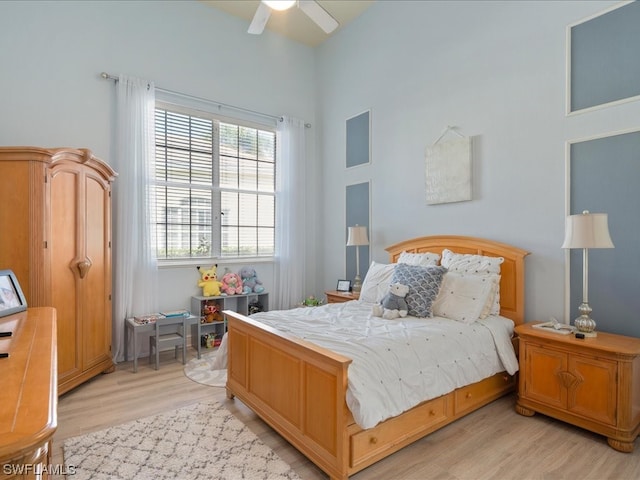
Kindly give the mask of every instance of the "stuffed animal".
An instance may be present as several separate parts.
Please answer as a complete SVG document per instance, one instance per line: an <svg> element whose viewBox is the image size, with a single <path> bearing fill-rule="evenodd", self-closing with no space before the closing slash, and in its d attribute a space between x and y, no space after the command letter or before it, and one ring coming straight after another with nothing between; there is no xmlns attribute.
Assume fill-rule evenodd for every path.
<svg viewBox="0 0 640 480"><path fill-rule="evenodd" d="M221 291L223 295L232 295L239 294L243 293L243 283L241 277L237 274L229 271L225 271L225 273L220 281L222 282Z"/></svg>
<svg viewBox="0 0 640 480"><path fill-rule="evenodd" d="M219 296L221 292L219 288L223 285L217 278L217 265L213 265L210 269L204 269L199 266L197 268L201 275L201 280L198 284L199 287L202 287L204 297L215 296Z"/></svg>
<svg viewBox="0 0 640 480"><path fill-rule="evenodd" d="M264 290L262 283L257 277L256 270L252 267L244 266L246 267L242 267L239 273L243 284L243 294L254 293L262 293Z"/></svg>
<svg viewBox="0 0 640 480"><path fill-rule="evenodd" d="M201 323L210 323L218 321L222 321L223 318L220 309L219 305L213 301L207 301L203 307L203 315L201 318Z"/></svg>
<svg viewBox="0 0 640 480"><path fill-rule="evenodd" d="M248 314L251 315L264 311L264 308L262 304L256 300L253 301L248 304Z"/></svg>
<svg viewBox="0 0 640 480"><path fill-rule="evenodd" d="M390 285L389 291L382 300L380 304L374 305L372 311L372 316L381 317L387 319L394 319L400 317L406 317L408 313L408 307L405 298L409 290L408 286L399 283L395 283Z"/></svg>

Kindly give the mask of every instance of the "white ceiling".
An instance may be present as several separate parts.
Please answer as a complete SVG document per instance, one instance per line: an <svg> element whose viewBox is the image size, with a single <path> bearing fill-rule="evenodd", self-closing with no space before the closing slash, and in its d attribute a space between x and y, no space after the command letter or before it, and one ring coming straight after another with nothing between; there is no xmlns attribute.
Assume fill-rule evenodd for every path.
<svg viewBox="0 0 640 480"><path fill-rule="evenodd" d="M296 6L284 12L272 11L267 24L266 29L273 31L291 39L313 47L318 45L330 37L311 20ZM333 33L338 31L363 12L372 4L373 0L322 0L317 2L339 22L339 26ZM259 4L259 0L200 0L206 4L247 21L247 30Z"/></svg>

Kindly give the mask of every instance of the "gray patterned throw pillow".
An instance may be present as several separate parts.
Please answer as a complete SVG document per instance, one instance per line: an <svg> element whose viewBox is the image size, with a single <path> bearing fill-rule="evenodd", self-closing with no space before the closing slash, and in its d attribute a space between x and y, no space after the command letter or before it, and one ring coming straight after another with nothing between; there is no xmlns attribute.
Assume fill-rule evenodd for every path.
<svg viewBox="0 0 640 480"><path fill-rule="evenodd" d="M403 264L396 264L391 283L400 283L409 286L409 292L405 299L408 306L408 314L417 317L432 317L432 305L437 296L445 273L447 269L440 266L432 266L426 267Z"/></svg>

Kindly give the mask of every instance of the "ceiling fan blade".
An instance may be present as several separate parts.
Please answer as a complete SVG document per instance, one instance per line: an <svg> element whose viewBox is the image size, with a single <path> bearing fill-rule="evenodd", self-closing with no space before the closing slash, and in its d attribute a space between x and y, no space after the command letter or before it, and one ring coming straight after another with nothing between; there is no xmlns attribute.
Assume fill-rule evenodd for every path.
<svg viewBox="0 0 640 480"><path fill-rule="evenodd" d="M253 34L261 34L263 31L269 18L271 13L271 9L264 3L260 2L255 14L249 27L248 33Z"/></svg>
<svg viewBox="0 0 640 480"><path fill-rule="evenodd" d="M316 1L310 0L299 0L298 3L299 8L312 20L326 33L328 34L332 32L338 27L339 23L321 6Z"/></svg>

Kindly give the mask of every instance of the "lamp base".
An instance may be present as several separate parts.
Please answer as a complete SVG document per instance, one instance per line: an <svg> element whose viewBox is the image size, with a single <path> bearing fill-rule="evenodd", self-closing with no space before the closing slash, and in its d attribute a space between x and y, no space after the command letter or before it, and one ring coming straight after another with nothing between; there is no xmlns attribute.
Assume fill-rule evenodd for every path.
<svg viewBox="0 0 640 480"><path fill-rule="evenodd" d="M355 293L360 293L362 287L362 283L360 275L359 274L355 276L354 281L352 285L352 292Z"/></svg>
<svg viewBox="0 0 640 480"><path fill-rule="evenodd" d="M574 324L577 330L577 332L582 334L586 337L594 337L598 335L595 331L596 326L596 322L589 316L592 310L587 302L583 302L579 307L578 311L582 314L574 320Z"/></svg>

